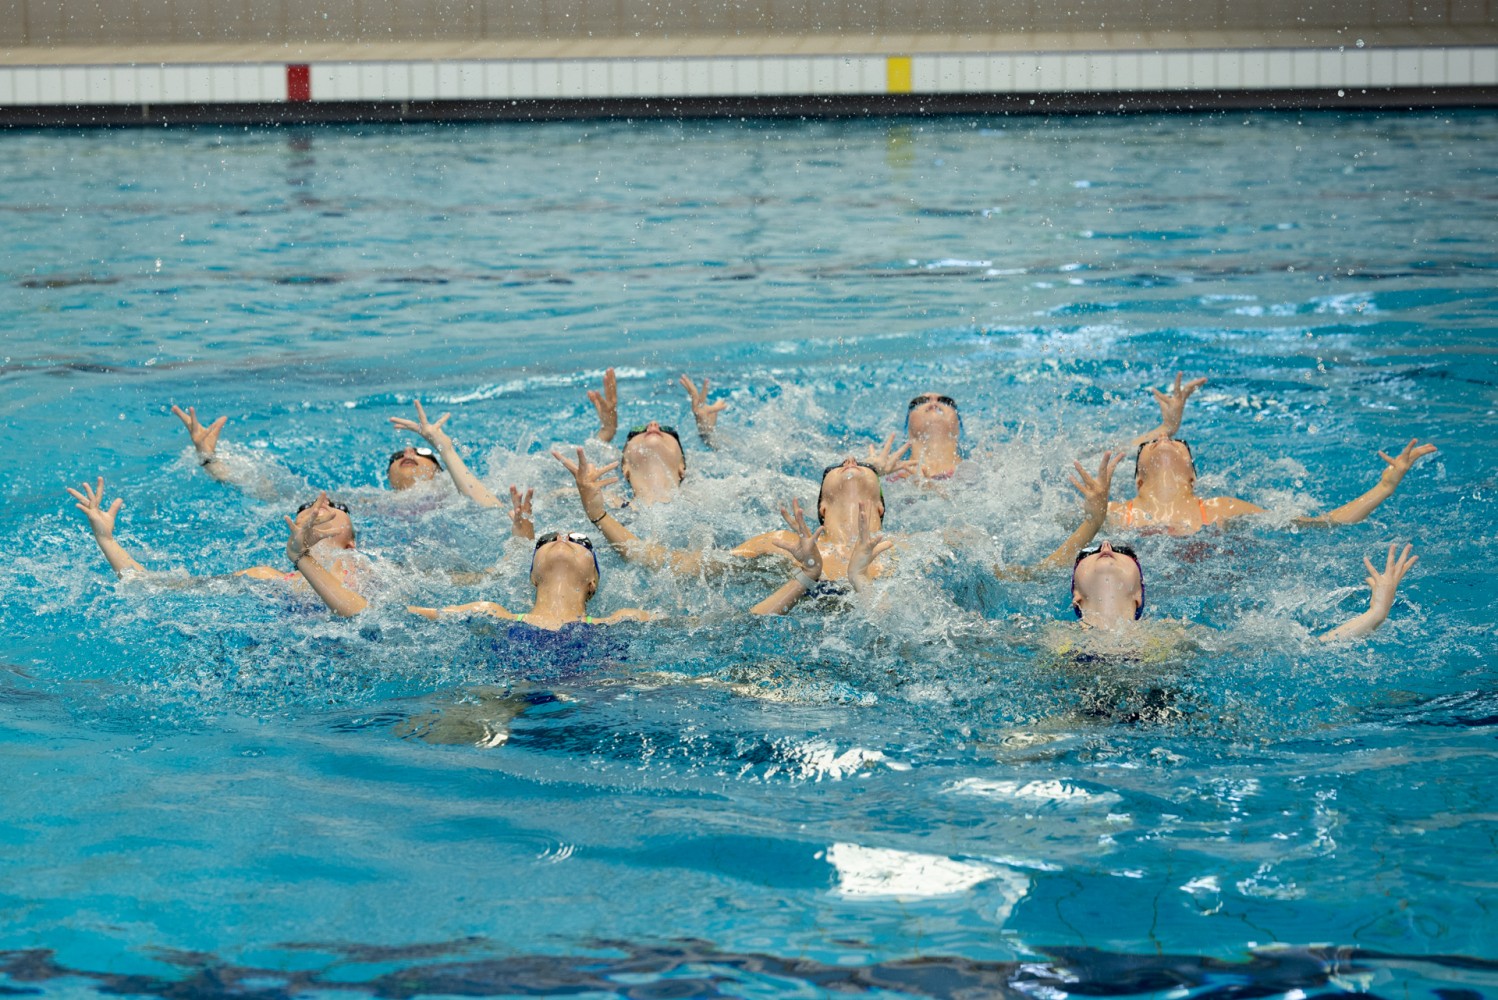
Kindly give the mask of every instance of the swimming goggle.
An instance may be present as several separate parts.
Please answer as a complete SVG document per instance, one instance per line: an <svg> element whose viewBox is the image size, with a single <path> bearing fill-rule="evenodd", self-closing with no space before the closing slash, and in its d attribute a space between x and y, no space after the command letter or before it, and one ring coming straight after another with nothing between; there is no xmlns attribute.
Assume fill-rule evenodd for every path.
<svg viewBox="0 0 1498 1000"><path fill-rule="evenodd" d="M1143 450L1150 445L1160 443L1164 441L1173 441L1184 446L1191 464L1193 476L1196 472L1194 457L1190 445L1185 439L1177 438L1156 438L1149 441L1143 442L1136 453L1135 466L1135 477L1137 478L1139 473L1138 469Z"/></svg>
<svg viewBox="0 0 1498 1000"><path fill-rule="evenodd" d="M588 535L578 532L570 532L563 536L560 532L553 531L544 534L537 539L534 548L538 549L545 545L564 537L567 541L582 545L592 552L595 546Z"/></svg>
<svg viewBox="0 0 1498 1000"><path fill-rule="evenodd" d="M659 425L659 431L675 439L679 447L681 447L681 440L677 431L674 426L666 425ZM626 445L635 437L648 431L648 425L641 425L632 428L628 431L625 442Z"/></svg>
<svg viewBox="0 0 1498 1000"><path fill-rule="evenodd" d="M1142 615L1144 604L1144 584L1142 568L1138 555L1132 547L1125 545L1111 545L1113 553L1129 558L1135 562L1140 578L1140 589L1141 593L1139 605L1136 609L1134 617L1137 621ZM1074 561L1071 589L1071 594L1075 594L1075 580L1077 568L1084 559L1101 552L1101 545L1092 545L1084 548L1079 551ZM1073 598L1072 609L1078 619L1082 618L1082 611Z"/></svg>
<svg viewBox="0 0 1498 1000"><path fill-rule="evenodd" d="M589 536L580 532L571 532L564 534L556 531L552 531L539 536L535 543L531 565L532 573L534 569L535 553L544 546L561 539L584 546L592 555L595 568L595 575L601 578L601 572L593 542Z"/></svg>
<svg viewBox="0 0 1498 1000"><path fill-rule="evenodd" d="M822 504L826 478L830 473L845 467L845 463L836 463L823 469L819 480L819 490L816 511L820 512ZM879 470L869 463L860 461L856 463L856 467L866 469L874 473L876 480L879 484L879 499L882 505L884 500Z"/></svg>
<svg viewBox="0 0 1498 1000"><path fill-rule="evenodd" d="M436 454L431 448L425 447L416 447L408 450L413 451L416 456L428 459L434 463L440 472L442 468ZM405 457L407 449L401 449L392 454L387 465L392 464L400 459Z"/></svg>
<svg viewBox="0 0 1498 1000"><path fill-rule="evenodd" d="M909 404L908 411L912 411L922 405L932 402L948 406L955 411L959 408L956 402L952 397L945 395L923 394L912 399Z"/></svg>
<svg viewBox="0 0 1498 1000"><path fill-rule="evenodd" d="M328 500L326 504L327 507L340 511L346 514L351 514L348 506L340 502ZM296 516L316 505L319 501L315 500L302 504L296 511Z"/></svg>

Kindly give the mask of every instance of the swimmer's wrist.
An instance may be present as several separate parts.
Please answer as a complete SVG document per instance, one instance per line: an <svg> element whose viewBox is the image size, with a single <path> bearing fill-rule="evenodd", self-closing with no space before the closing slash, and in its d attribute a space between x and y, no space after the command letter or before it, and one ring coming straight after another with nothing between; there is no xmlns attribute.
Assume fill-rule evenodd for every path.
<svg viewBox="0 0 1498 1000"><path fill-rule="evenodd" d="M815 588L817 584L818 580L804 571L798 568L793 575L793 580L799 584L803 589L809 592Z"/></svg>
<svg viewBox="0 0 1498 1000"><path fill-rule="evenodd" d="M599 526L602 520L610 516L609 511L606 509L596 517L589 516L590 522L596 526Z"/></svg>

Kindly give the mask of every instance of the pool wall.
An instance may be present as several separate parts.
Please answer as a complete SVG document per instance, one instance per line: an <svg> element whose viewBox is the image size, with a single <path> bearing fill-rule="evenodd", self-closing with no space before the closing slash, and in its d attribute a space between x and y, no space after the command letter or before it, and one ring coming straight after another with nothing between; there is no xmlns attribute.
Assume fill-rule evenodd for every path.
<svg viewBox="0 0 1498 1000"><path fill-rule="evenodd" d="M318 121L704 115L841 115L957 111L1194 110L1217 107L1417 107L1498 104L1498 1L1347 3L1128 3L1121 0L1072 4L1064 11L1031 1L966 6L947 0L894 4L713 3L672 5L633 0L549 0L523 4L506 0L397 0L374 6L358 0L329 0L315 5L241 0L94 0L88 3L9 0L10 16L0 20L0 123L23 125L200 121Z"/></svg>

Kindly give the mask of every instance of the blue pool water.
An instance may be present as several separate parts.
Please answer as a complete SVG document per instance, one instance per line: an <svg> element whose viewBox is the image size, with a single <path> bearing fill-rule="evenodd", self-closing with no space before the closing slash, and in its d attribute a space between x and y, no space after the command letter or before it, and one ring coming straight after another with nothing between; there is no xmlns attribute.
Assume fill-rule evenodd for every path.
<svg viewBox="0 0 1498 1000"><path fill-rule="evenodd" d="M1196 117L39 132L3 136L0 398L12 433L0 517L0 992L78 996L813 996L859 989L880 995L1498 996L1498 686L1492 654L1498 198L1498 115L1477 112L1409 115L1231 114ZM717 453L688 441L689 479L677 504L630 513L635 530L682 546L730 545L774 525L781 501L814 498L817 469L900 428L910 395L937 388L962 402L969 465L940 490L890 484L887 526L903 546L883 609L818 605L766 622L741 613L782 578L771 568L681 582L603 557L599 610L643 606L672 616L585 640L533 644L495 627L416 621L403 605L488 598L525 607L524 547L506 544L507 519L438 490L392 495L380 479L414 397L453 414L449 429L490 487L535 486L539 529L587 527L551 447L582 444L595 424L585 391L618 367L624 427L650 418L691 426L677 374L707 375L729 404ZM1152 613L1211 625L1199 651L1122 674L1062 667L1039 638L1066 610L1065 580L995 581L988 568L1049 552L1078 516L1067 473L1155 422L1149 392L1179 370L1211 377L1185 417L1206 493L1244 496L1270 513L1190 540L1140 536ZM114 582L63 487L99 475L126 501L119 536L150 567L206 575L284 560L284 512L322 487L347 500L382 569L374 607L357 621L229 582L180 590ZM1361 561L1397 538L1421 554L1386 626L1365 643L1325 650L1309 638L1365 606ZM287 499L263 502L213 484L195 463L171 403L229 416L226 452L272 476ZM1366 523L1299 531L1288 522L1360 494L1411 436L1440 445ZM1140 690L1174 691L1170 717L1128 722ZM510 570L479 592L450 577L497 562Z"/></svg>

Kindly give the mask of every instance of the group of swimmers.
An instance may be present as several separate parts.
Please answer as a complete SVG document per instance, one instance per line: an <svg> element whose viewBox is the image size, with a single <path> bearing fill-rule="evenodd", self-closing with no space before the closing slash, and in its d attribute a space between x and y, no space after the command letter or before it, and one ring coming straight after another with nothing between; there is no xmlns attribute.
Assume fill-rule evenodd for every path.
<svg viewBox="0 0 1498 1000"><path fill-rule="evenodd" d="M938 392L921 392L908 402L906 439L898 448L893 434L861 460L851 455L822 470L815 508L804 511L796 498L779 510L785 526L751 538L726 553L678 550L638 536L611 511L604 490L623 478L634 506L671 503L687 474L686 448L674 427L654 420L628 431L617 462L596 466L580 446L574 458L552 452L573 478L583 514L622 558L662 572L696 574L709 564L777 555L788 562L789 575L779 587L748 610L756 614L784 614L809 594L866 595L894 557L882 558L899 544L884 535L884 483L904 479L931 484L954 476L964 461L959 446L962 427L957 400ZM1188 443L1177 436L1186 402L1207 380L1177 377L1165 391L1151 390L1161 412L1160 424L1134 439L1136 496L1124 502L1110 502L1112 477L1127 451L1106 452L1093 473L1077 462L1071 482L1083 500L1083 517L1076 530L1035 567L995 569L1001 577L1071 569L1071 602L1078 628L1105 642L1137 643L1144 604L1143 572L1136 554L1126 545L1094 541L1105 527L1185 535L1263 510L1239 498L1197 496L1195 463ZM550 630L658 617L638 608L623 608L598 618L587 613L601 579L593 537L577 530L536 533L532 515L533 490L510 486L508 503L512 534L534 543L528 575L535 594L529 610L517 613L489 600L438 608L410 606L411 612L433 619L450 615L490 615ZM337 616L355 617L370 605L361 588L354 526L348 507L322 492L287 518L289 572L269 566L255 566L237 575L310 590ZM390 455L385 475L392 490L407 490L447 474L457 491L478 505L501 509L505 504L469 470L445 428L450 413L431 420L418 400L414 419L391 417L393 427L419 435L427 445L402 447ZM1365 557L1370 608L1319 637L1332 642L1367 635L1387 618L1399 581L1417 560L1409 546L1390 545L1382 569ZM202 470L214 479L267 498L273 491L253 466L218 453L224 416L204 426L193 408L172 407L190 437ZM1392 494L1406 473L1436 446L1412 440L1394 457L1379 451L1384 467L1376 486L1320 517L1297 518L1298 524L1350 524L1363 520ZM105 503L103 478L70 490L111 567L120 578L148 573L114 538L115 521L123 500ZM679 379L687 394L701 444L712 449L726 401L711 401L709 382ZM598 440L611 443L618 433L618 385L612 368L589 396L599 419Z"/></svg>

